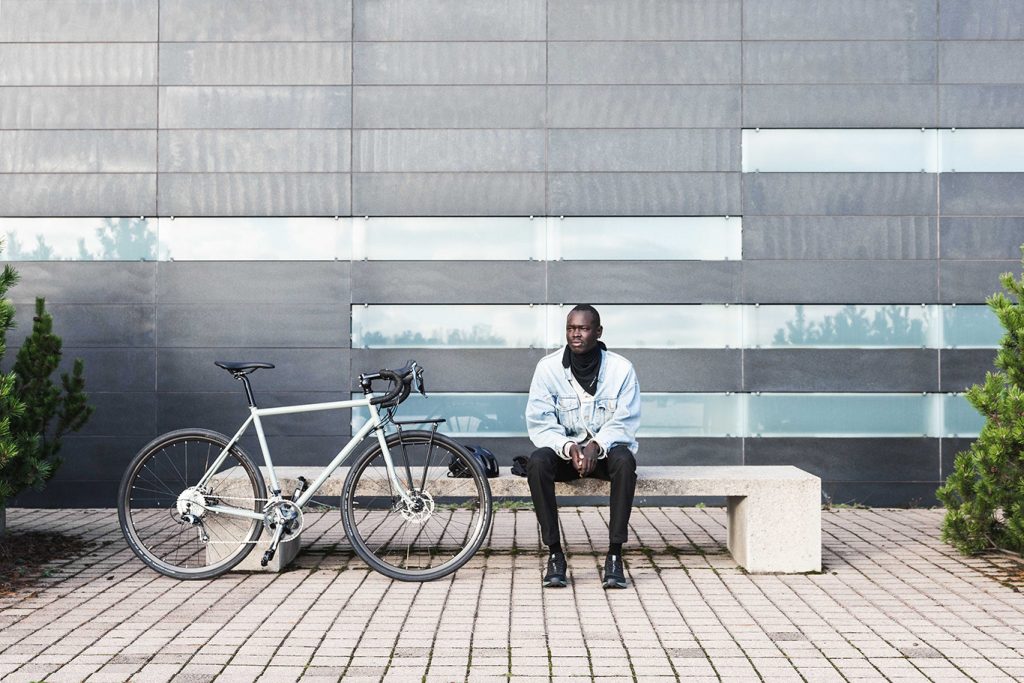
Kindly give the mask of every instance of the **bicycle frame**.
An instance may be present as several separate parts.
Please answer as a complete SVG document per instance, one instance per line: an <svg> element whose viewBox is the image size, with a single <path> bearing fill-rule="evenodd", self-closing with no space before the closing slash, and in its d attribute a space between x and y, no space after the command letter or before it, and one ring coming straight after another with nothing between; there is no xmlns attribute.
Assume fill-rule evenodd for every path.
<svg viewBox="0 0 1024 683"><path fill-rule="evenodd" d="M250 415L230 440L194 487L201 488L207 484L226 458L228 453L246 431L250 424L254 425L271 484L270 495L268 502L281 499L281 489L274 467L261 422L261 417L364 407L369 409L370 419L354 434L350 440L295 502L301 510L327 480L341 465L371 431L376 430L391 484L407 504L412 504L412 500L396 473L381 425L380 414L376 406L371 401L371 396L360 399L268 408L250 407ZM264 519L263 513L216 505L208 505L205 510L217 513L260 520Z"/></svg>

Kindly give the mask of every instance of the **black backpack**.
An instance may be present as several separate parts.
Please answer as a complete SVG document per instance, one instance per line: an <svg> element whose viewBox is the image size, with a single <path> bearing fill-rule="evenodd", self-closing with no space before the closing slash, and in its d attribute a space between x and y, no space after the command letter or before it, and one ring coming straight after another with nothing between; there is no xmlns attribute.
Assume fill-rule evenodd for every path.
<svg viewBox="0 0 1024 683"><path fill-rule="evenodd" d="M487 478L495 478L499 476L499 468L495 457L491 451L479 445L463 445L475 459L481 470ZM458 460L454 454L450 456L448 477L455 478L470 478L471 474L464 461Z"/></svg>

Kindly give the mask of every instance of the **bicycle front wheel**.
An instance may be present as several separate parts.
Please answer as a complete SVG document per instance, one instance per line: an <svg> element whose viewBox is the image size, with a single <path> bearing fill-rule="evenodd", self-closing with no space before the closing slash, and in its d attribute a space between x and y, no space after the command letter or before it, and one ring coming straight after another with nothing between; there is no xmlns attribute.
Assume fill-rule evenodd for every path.
<svg viewBox="0 0 1024 683"><path fill-rule="evenodd" d="M251 550L263 527L260 520L212 511L208 507L233 508L248 512L261 512L266 500L266 488L259 470L237 444L228 452L223 462L202 487L196 486L229 441L223 434L205 430L179 430L159 437L142 449L131 462L121 482L118 499L118 511L121 528L131 549L146 565L163 574L178 579L206 579L224 573L239 563Z"/></svg>
<svg viewBox="0 0 1024 683"><path fill-rule="evenodd" d="M380 443L375 444L358 457L347 476L342 495L343 525L355 552L375 570L391 578L406 581L428 581L448 575L463 566L479 548L488 534L492 516L491 493L487 479L466 450L447 436L425 431L409 431L389 436L387 442L397 477L412 499L411 503L402 498L389 478ZM462 473L461 477L449 477L452 470Z"/></svg>

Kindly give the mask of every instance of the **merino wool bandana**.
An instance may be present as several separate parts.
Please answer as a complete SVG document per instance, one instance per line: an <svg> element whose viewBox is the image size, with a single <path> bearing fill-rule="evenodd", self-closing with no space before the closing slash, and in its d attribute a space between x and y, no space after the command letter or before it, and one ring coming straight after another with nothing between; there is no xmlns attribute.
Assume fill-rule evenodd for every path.
<svg viewBox="0 0 1024 683"><path fill-rule="evenodd" d="M591 396L595 395L602 355L602 351L607 349L606 345L599 340L596 346L588 352L574 355L567 344L563 354L562 363L563 367L570 368L574 378L579 382L581 387Z"/></svg>

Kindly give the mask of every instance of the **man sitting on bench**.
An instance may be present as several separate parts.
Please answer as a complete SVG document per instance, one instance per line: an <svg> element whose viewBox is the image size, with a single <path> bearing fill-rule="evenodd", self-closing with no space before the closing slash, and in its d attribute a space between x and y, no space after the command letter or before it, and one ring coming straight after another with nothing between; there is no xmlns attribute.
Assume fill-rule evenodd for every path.
<svg viewBox="0 0 1024 683"><path fill-rule="evenodd" d="M549 547L547 570L543 580L543 587L563 587L567 585L565 554L561 545L554 483L583 477L594 477L611 482L609 544L602 581L604 588L626 588L622 548L628 537L628 525L636 484L636 433L640 418L640 393L637 377L630 361L608 350L600 338L603 332L599 313L593 306L582 304L573 308L567 317L566 330L567 347L545 357L538 363L532 381L526 413L529 436L537 449L531 455L527 468L529 485L544 544Z"/></svg>

